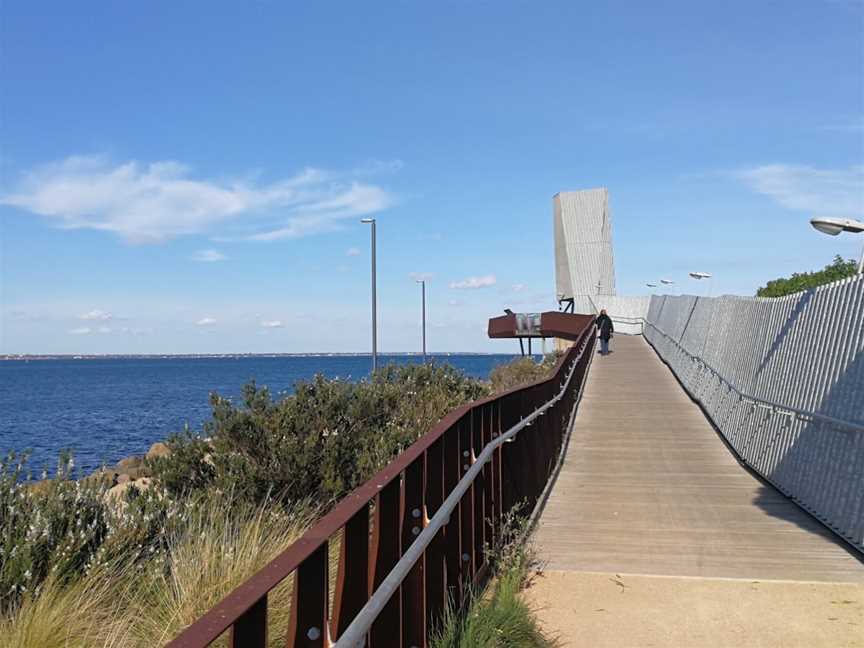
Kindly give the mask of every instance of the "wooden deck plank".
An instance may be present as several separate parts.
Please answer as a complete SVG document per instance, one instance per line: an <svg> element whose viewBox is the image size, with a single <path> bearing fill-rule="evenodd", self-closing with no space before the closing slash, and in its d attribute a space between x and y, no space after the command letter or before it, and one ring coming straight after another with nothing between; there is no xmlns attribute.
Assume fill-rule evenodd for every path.
<svg viewBox="0 0 864 648"><path fill-rule="evenodd" d="M642 337L617 337L610 356L597 356L592 364L565 461L533 536L540 557L550 570L761 579L864 582L864 563L813 518L739 464L700 411Z"/></svg>

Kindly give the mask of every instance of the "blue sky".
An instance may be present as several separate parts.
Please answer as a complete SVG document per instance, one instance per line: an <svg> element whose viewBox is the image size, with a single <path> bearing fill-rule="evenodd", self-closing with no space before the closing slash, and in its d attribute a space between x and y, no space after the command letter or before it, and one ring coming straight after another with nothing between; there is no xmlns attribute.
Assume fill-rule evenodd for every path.
<svg viewBox="0 0 864 648"><path fill-rule="evenodd" d="M688 270L714 272L714 292L749 294L770 278L824 265L837 253L858 258L862 237L818 235L806 222L811 215L864 217L864 5L860 2L498 2L302 3L256 2L48 3L4 1L0 101L1 353L32 353L365 351L369 348L369 232L360 217L378 218L380 348L395 352L419 347L419 289L411 276L427 275L431 350L512 350L510 343L485 339L485 320L507 306L520 310L554 309L551 198L557 191L606 186L611 194L618 292L643 295L646 282L669 276L689 290Z"/></svg>

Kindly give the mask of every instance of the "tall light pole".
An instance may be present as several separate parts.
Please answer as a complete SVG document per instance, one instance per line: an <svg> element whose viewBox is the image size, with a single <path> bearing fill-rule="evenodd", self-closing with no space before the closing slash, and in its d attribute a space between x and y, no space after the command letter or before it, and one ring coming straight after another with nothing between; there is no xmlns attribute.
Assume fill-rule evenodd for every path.
<svg viewBox="0 0 864 648"><path fill-rule="evenodd" d="M365 218L360 221L365 224L371 224L371 291L372 313L372 372L374 373L377 369L377 308L376 285L376 220L373 218Z"/></svg>
<svg viewBox="0 0 864 648"><path fill-rule="evenodd" d="M423 363L427 363L426 340L426 317L425 294L425 279L416 280L421 286L422 320L422 349Z"/></svg>
<svg viewBox="0 0 864 648"><path fill-rule="evenodd" d="M856 233L860 233L864 232L864 222L849 219L822 217L810 219L810 224L819 231L830 235L835 236L843 232ZM864 249L862 249L862 254L858 266L858 274L864 273Z"/></svg>

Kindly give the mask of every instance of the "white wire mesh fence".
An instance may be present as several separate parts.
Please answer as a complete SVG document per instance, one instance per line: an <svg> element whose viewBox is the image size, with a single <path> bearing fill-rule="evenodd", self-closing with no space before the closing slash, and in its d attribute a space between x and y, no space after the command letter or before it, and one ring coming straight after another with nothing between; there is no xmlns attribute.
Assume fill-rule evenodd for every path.
<svg viewBox="0 0 864 648"><path fill-rule="evenodd" d="M756 471L856 547L864 552L864 277L860 276L777 299L737 297L653 296L643 333L694 398L701 404L730 445Z"/></svg>

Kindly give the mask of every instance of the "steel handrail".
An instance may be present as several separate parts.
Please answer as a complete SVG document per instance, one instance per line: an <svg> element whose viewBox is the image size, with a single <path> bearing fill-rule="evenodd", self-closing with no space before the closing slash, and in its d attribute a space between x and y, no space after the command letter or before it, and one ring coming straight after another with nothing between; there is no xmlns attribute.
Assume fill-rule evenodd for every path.
<svg viewBox="0 0 864 648"><path fill-rule="evenodd" d="M691 353L674 338L645 318L643 321L660 334L675 344L679 350L713 374L732 391L736 393L741 400L749 402L755 406L770 410L778 414L791 415L798 419L816 419L833 426L847 428L859 433L864 432L864 425L847 421L822 414L784 405L765 399L753 396L741 391L726 379L722 374L700 357Z"/></svg>
<svg viewBox="0 0 864 648"><path fill-rule="evenodd" d="M439 509L382 582L342 635L334 644L334 648L353 648L364 645L366 635L375 621L436 535L440 529L448 523L451 515L463 496L468 490L482 470L483 466L491 460L495 450L504 443L511 441L521 430L529 426L565 395L578 363L585 351L587 344L583 341L582 347L572 363L565 381L559 391L555 396L518 423L487 444L476 458L468 471L459 481Z"/></svg>

